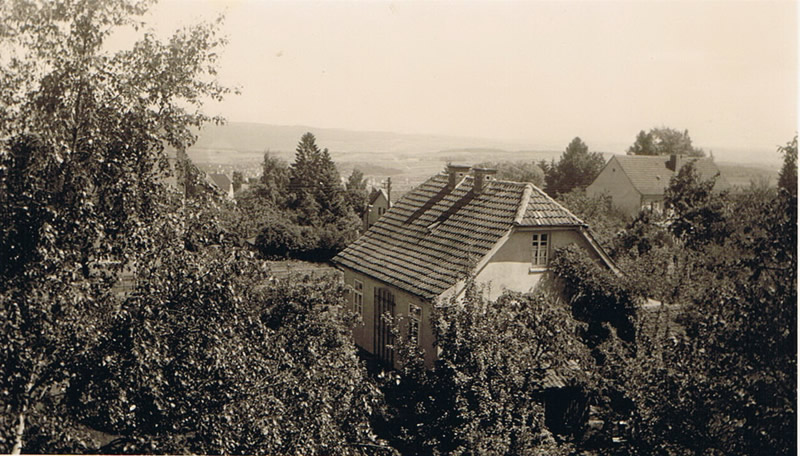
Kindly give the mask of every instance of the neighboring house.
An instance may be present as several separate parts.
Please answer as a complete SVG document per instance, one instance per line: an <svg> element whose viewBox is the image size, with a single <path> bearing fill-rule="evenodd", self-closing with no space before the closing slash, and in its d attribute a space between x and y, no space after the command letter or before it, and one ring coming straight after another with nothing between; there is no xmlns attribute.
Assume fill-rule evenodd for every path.
<svg viewBox="0 0 800 456"><path fill-rule="evenodd" d="M368 199L368 206L363 218L364 228L365 230L372 226L391 206L389 196L383 188L373 188Z"/></svg>
<svg viewBox="0 0 800 456"><path fill-rule="evenodd" d="M434 176L396 202L376 224L332 260L343 272L344 281L353 289L351 300L354 310L362 317L363 323L354 328L355 343L366 351L393 365L396 361L391 346L393 339L391 325L380 316L387 312L401 320L400 329L414 338L424 351L426 365L432 366L436 356L430 320L432 306L438 301L462 295L466 274L473 274L477 283L485 285L488 299L495 299L505 290L527 292L534 288L548 270L549 261L555 249L573 243L585 249L588 255L616 271L612 262L592 237L584 223L531 183L494 181L493 170L450 165L446 173Z"/></svg>
<svg viewBox="0 0 800 456"><path fill-rule="evenodd" d="M218 173L207 173L207 181L217 187L224 195L230 199L234 199L234 192L232 182L230 178L224 174Z"/></svg>
<svg viewBox="0 0 800 456"><path fill-rule="evenodd" d="M587 195L591 197L606 194L611 196L613 204L624 212L634 217L642 210L648 209L657 212L663 211L664 195L672 177L682 166L691 161L703 179L710 179L721 172L712 159L681 156L680 155L658 156L614 155L607 163L593 183L586 188ZM716 181L714 191L721 191L731 188L726 179L720 175Z"/></svg>

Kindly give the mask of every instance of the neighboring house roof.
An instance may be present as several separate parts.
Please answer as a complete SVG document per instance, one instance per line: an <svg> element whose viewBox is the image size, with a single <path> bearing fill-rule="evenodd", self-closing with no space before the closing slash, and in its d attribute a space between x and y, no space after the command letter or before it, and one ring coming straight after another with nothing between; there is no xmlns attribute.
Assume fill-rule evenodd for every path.
<svg viewBox="0 0 800 456"><path fill-rule="evenodd" d="M214 185L215 185L224 192L228 192L232 185L231 181L225 174L217 173L208 173L208 177Z"/></svg>
<svg viewBox="0 0 800 456"><path fill-rule="evenodd" d="M368 202L369 206L370 205L374 204L378 197L382 195L386 200L386 201L390 201L388 195L384 189L382 188L373 188L373 189L370 194Z"/></svg>
<svg viewBox="0 0 800 456"><path fill-rule="evenodd" d="M609 162L607 166L616 160L622 170L628 177L634 188L643 195L663 195L670 182L671 177L676 173L668 165L670 161L670 156L652 156L616 155ZM713 160L706 158L683 157L679 166L692 161L702 179L710 179L720 172ZM729 187L726 180L720 175L715 186L715 190L722 190Z"/></svg>
<svg viewBox="0 0 800 456"><path fill-rule="evenodd" d="M334 258L334 262L362 273L426 299L437 297L464 277L470 267L490 252L497 242L514 226L571 226L581 228L584 223L532 184L514 182L494 181L480 194L473 193L473 176L467 175L451 191L448 187L448 175L444 173L434 176L396 202L388 212L362 236Z"/></svg>

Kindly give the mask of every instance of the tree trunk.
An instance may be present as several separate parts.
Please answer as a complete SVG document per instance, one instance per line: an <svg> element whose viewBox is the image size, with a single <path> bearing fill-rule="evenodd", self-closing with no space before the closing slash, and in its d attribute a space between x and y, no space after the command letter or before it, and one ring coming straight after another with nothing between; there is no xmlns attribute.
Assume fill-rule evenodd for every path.
<svg viewBox="0 0 800 456"><path fill-rule="evenodd" d="M25 427L25 415L27 407L24 405L22 410L19 414L19 422L18 422L15 434L15 442L11 452L12 455L19 455L21 452L23 444L23 439Z"/></svg>

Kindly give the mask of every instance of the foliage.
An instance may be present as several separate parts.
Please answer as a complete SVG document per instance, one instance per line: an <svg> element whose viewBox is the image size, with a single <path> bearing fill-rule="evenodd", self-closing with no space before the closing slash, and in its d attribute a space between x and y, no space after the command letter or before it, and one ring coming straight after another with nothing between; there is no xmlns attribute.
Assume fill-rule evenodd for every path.
<svg viewBox="0 0 800 456"><path fill-rule="evenodd" d="M374 442L367 419L378 397L364 377L365 371L357 359L349 330L353 317L343 309L344 289L336 279L265 280L265 268L247 254L235 249L209 249L199 252L186 251L179 243L171 243L145 258L137 278L137 287L115 310L98 348L83 357L65 395L76 416L93 427L119 436L111 451L172 453L361 454L357 444Z"/></svg>
<svg viewBox="0 0 800 456"><path fill-rule="evenodd" d="M589 359L581 344L574 336L575 330L566 307L552 296L507 294L495 302L486 302L480 293L474 290L468 292L462 303L452 302L437 309L433 325L439 350L435 370L424 370L417 347L400 342L402 356L406 361L402 373L389 375L383 386L389 404L394 406L387 428L401 452L427 454L568 454L571 445L556 440L546 428L543 398L547 377L555 371L570 379L579 387L584 375L578 367Z"/></svg>
<svg viewBox="0 0 800 456"><path fill-rule="evenodd" d="M255 192L260 197L265 199L271 204L278 207L284 206L288 198L288 187L290 174L288 165L284 160L273 156L268 152L265 153L262 165L262 174L260 178L260 185Z"/></svg>
<svg viewBox="0 0 800 456"><path fill-rule="evenodd" d="M638 299L637 293L620 278L588 257L584 250L572 244L556 250L551 265L554 274L563 281L566 294L572 309L572 314L576 319L588 323L583 332L583 338L589 347L593 348L610 336L612 327L623 341L633 342Z"/></svg>
<svg viewBox="0 0 800 456"><path fill-rule="evenodd" d="M354 168L349 177L345 185L346 192L345 196L347 204L350 208L359 218L363 217L367 210L368 202L367 183L362 172L358 169Z"/></svg>
<svg viewBox="0 0 800 456"><path fill-rule="evenodd" d="M587 145L577 136L569 144L557 163L548 167L545 174L546 190L549 195L554 196L558 194L567 193L577 188L584 189L593 182L606 163L601 153L594 152L590 153Z"/></svg>
<svg viewBox="0 0 800 456"><path fill-rule="evenodd" d="M516 182L528 182L538 187L544 187L545 181L544 182L545 174L542 168L533 161L526 161L520 160L516 161L490 162L479 163L476 167L492 168L497 170L497 180L504 180Z"/></svg>
<svg viewBox="0 0 800 456"><path fill-rule="evenodd" d="M321 151L317 146L313 134L305 133L298 144L295 162L288 168L281 161L266 154L264 161L264 173L261 180L262 184L240 198L245 215L250 218L249 227L257 233L256 246L263 255L269 258L293 258L320 261L329 259L355 239L360 231L361 222L349 205L358 203L350 197L357 194L358 182L352 182L353 192L345 191L341 184L338 172L326 149Z"/></svg>
<svg viewBox="0 0 800 456"><path fill-rule="evenodd" d="M784 146L780 147L778 151L784 155L784 163L780 172L778 184L779 188L786 189L790 194L797 195L797 189L797 134L796 136Z"/></svg>
<svg viewBox="0 0 800 456"><path fill-rule="evenodd" d="M730 234L730 229L725 217L725 195L721 195L713 191L716 180L716 176L704 181L700 177L692 162L688 162L670 179L670 183L664 194L665 209L671 212L670 228L673 233L685 242L688 247L693 248L712 242L719 243Z"/></svg>
<svg viewBox="0 0 800 456"><path fill-rule="evenodd" d="M635 404L636 433L630 444L629 452L669 454L795 454L796 402L797 198L790 190L781 187L777 193L755 189L752 193L722 200L725 205L723 224L728 236L713 237L686 250L679 241L672 250L679 259L675 274L662 274L668 282L681 275L682 284L671 301L679 304L652 316L657 322L646 325L637 334L637 356L622 360L620 371L628 373L626 394ZM785 167L789 170L796 165L785 155ZM709 203L702 198L690 201L701 206Z"/></svg>
<svg viewBox="0 0 800 456"><path fill-rule="evenodd" d="M140 26L137 17L145 13L149 3L122 0L58 2L8 1L0 4L0 15L3 19L0 45L5 53L0 64L0 214L0 251L3 277L0 281L0 306L5 317L0 327L2 382L0 444L6 452L59 452L84 451L83 434L65 414L58 393L74 374L75 360L96 347L112 302L108 292L124 262L152 240L148 227L158 218L165 192L160 179L167 174L168 162L163 149L165 143L179 149L192 143L191 129L211 119L199 110L204 99L221 99L229 90L217 83L215 69L217 50L225 41L217 36L215 23L182 28L164 43L148 32L130 49L109 53L103 48L105 39L117 30Z"/></svg>
<svg viewBox="0 0 800 456"><path fill-rule="evenodd" d="M592 197L588 196L584 190L574 189L570 192L558 195L555 199L588 225L604 249L610 247L616 238L629 222L629 216L614 206L612 199L609 195L599 195Z"/></svg>
<svg viewBox="0 0 800 456"><path fill-rule="evenodd" d="M232 185L234 193L238 193L246 182L243 175L241 171L234 171L232 177Z"/></svg>
<svg viewBox="0 0 800 456"><path fill-rule="evenodd" d="M301 211L299 222L305 225L320 223L326 224L347 215L347 208L339 174L333 162L327 149L320 150L312 133L306 133L301 138L296 150L295 160L290 167L291 176L289 190L292 195L290 204Z"/></svg>
<svg viewBox="0 0 800 456"><path fill-rule="evenodd" d="M639 132L634 143L628 148L627 155L683 155L695 157L701 157L705 156L705 152L701 149L693 146L687 129L682 132L668 127L662 127L658 128L651 128L648 133L643 130Z"/></svg>

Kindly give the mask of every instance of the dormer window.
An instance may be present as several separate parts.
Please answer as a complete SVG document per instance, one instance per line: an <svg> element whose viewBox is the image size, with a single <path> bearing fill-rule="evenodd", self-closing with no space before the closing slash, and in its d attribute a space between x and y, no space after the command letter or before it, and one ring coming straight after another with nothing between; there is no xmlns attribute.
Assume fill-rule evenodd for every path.
<svg viewBox="0 0 800 456"><path fill-rule="evenodd" d="M543 268L547 266L549 245L549 233L532 233L532 260L531 262L533 267Z"/></svg>

